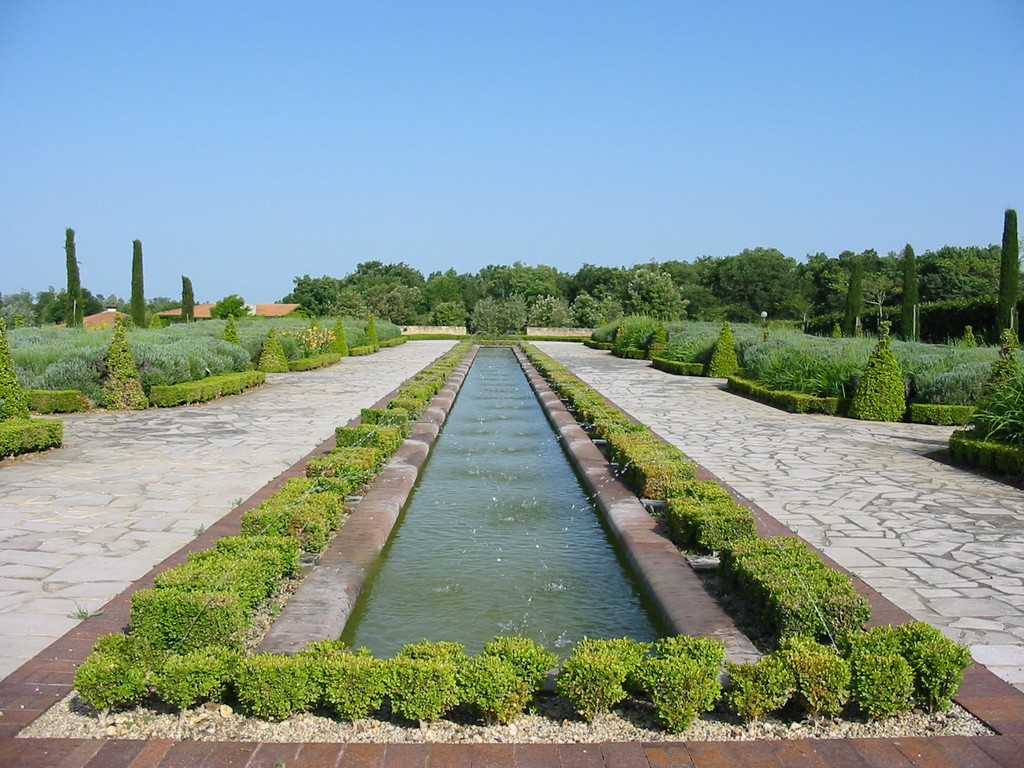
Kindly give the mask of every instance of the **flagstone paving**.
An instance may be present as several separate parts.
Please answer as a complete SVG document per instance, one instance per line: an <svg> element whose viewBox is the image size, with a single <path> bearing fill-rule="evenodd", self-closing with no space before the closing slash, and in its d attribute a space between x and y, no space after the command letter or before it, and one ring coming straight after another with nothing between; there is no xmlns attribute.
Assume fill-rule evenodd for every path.
<svg viewBox="0 0 1024 768"><path fill-rule="evenodd" d="M643 361L626 360L578 345L543 342L535 345L738 491L916 618L930 623L969 647L974 659L1024 691L1024 490L946 464L936 458L946 447L951 428L922 425L868 422L817 415L790 414L727 392L723 381L665 374Z"/></svg>
<svg viewBox="0 0 1024 768"><path fill-rule="evenodd" d="M50 452L0 461L0 680L76 625L84 614L101 609L109 600L189 541L333 434L334 427L349 421L453 346L452 341L421 341L384 349L374 355L348 358L329 368L299 373L271 374L265 387L197 406L129 412L91 412L64 416L65 447Z"/></svg>

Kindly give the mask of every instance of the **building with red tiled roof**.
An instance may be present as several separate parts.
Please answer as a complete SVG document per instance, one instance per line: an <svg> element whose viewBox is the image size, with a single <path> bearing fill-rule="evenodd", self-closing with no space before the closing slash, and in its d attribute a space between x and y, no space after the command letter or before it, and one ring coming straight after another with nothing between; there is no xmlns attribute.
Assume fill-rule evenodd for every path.
<svg viewBox="0 0 1024 768"><path fill-rule="evenodd" d="M289 314L299 308L301 304L267 303L261 304L250 304L246 305L252 315L263 317L281 317ZM211 319L211 309L216 305L213 303L194 305L193 319ZM181 308L174 308L157 313L160 317L165 317L173 321L180 320L181 314Z"/></svg>
<svg viewBox="0 0 1024 768"><path fill-rule="evenodd" d="M114 308L107 308L101 312L82 317L83 327L90 329L100 329L108 327L113 327L116 317L119 316L129 320L129 315L125 313L119 312Z"/></svg>

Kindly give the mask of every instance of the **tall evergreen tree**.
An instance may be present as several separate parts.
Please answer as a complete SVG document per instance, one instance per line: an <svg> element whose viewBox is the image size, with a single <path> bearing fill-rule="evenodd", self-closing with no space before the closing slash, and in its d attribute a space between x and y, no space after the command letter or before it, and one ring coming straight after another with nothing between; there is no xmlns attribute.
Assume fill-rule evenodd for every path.
<svg viewBox="0 0 1024 768"><path fill-rule="evenodd" d="M999 287L997 305L997 325L1000 332L1013 326L1013 313L1016 307L1018 296L1020 266L1017 215L1015 210L1008 208L1005 212L1001 253Z"/></svg>
<svg viewBox="0 0 1024 768"><path fill-rule="evenodd" d="M65 317L65 322L68 327L81 327L84 314L82 289L74 239L74 232L73 228L67 228L65 246L67 270L67 307Z"/></svg>
<svg viewBox="0 0 1024 768"><path fill-rule="evenodd" d="M131 285L130 314L135 327L142 328L146 327L146 308L144 294L143 267L142 245L140 240L136 239L133 243L132 278Z"/></svg>
<svg viewBox="0 0 1024 768"><path fill-rule="evenodd" d="M911 245L907 244L903 250L902 261L903 274L902 293L901 329L904 340L915 340L920 336L920 331L915 320L915 310L919 302L918 279L915 253Z"/></svg>
<svg viewBox="0 0 1024 768"><path fill-rule="evenodd" d="M856 256L852 263L850 279L846 298L845 309L842 324L842 331L844 336L851 337L855 335L858 328L858 321L863 308L863 287L864 263L862 258Z"/></svg>
<svg viewBox="0 0 1024 768"><path fill-rule="evenodd" d="M183 322L192 322L194 319L194 295L192 283L189 277L182 276L181 318Z"/></svg>

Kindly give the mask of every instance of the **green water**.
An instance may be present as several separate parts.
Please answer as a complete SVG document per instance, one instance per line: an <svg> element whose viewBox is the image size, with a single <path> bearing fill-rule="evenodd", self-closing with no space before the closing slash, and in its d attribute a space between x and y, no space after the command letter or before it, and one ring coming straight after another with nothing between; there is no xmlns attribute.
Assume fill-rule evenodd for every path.
<svg viewBox="0 0 1024 768"><path fill-rule="evenodd" d="M366 646L379 656L390 656L405 644L425 639L461 641L473 654L481 649L483 642L501 633L529 636L554 651L565 653L582 637L631 637L647 641L661 635L641 600L637 584L609 540L511 350L481 348L417 486L382 557L379 570L362 593L342 637L353 646Z"/></svg>

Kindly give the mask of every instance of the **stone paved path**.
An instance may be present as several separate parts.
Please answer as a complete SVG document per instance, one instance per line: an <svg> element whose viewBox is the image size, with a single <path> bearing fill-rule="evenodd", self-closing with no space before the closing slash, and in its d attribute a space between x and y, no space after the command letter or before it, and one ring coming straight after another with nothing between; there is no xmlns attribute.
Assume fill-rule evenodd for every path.
<svg viewBox="0 0 1024 768"><path fill-rule="evenodd" d="M372 356L347 358L334 367L308 372L270 375L266 387L198 406L130 412L95 412L64 416L65 447L52 452L0 461L0 680L78 623L71 613L100 609L108 600L196 536L197 529L210 525L332 435L335 427L350 420L453 346L451 341L420 341L385 349Z"/></svg>
<svg viewBox="0 0 1024 768"><path fill-rule="evenodd" d="M823 416L790 414L728 393L723 381L670 375L649 367L646 362L625 360L575 344L537 343L538 347L791 529L819 548L903 609L969 646L975 659L1024 691L1024 491L947 465L928 456L946 447L951 428L909 424L884 424Z"/></svg>

